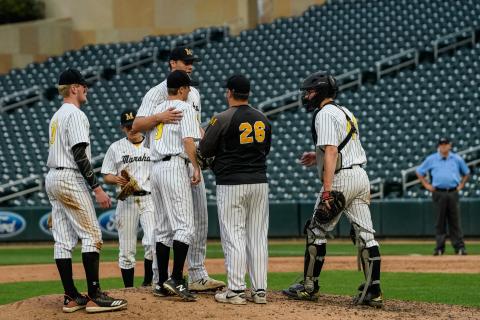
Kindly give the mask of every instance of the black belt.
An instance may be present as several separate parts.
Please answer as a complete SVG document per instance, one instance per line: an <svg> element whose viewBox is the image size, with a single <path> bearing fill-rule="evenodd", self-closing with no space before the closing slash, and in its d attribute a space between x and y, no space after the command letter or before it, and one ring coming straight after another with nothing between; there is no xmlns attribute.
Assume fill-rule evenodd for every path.
<svg viewBox="0 0 480 320"><path fill-rule="evenodd" d="M449 188L447 189L439 188L435 188L435 191L446 192L455 192L457 191L457 187L453 188Z"/></svg>
<svg viewBox="0 0 480 320"><path fill-rule="evenodd" d="M169 156L166 156L159 161L169 161L171 160L173 156L171 155L167 155ZM186 165L187 164L189 163L189 160L187 159L181 158L184 159Z"/></svg>
<svg viewBox="0 0 480 320"><path fill-rule="evenodd" d="M52 169L59 170L64 170L68 169L69 170L73 170L78 171L78 169L71 168L61 167L57 167Z"/></svg>
<svg viewBox="0 0 480 320"><path fill-rule="evenodd" d="M338 171L346 169L353 169L355 167L362 167L362 165L356 164L353 165L349 167L340 168Z"/></svg>
<svg viewBox="0 0 480 320"><path fill-rule="evenodd" d="M140 190L142 191L135 191L133 194L133 196L144 196L152 194L150 193L152 192L148 192L144 190Z"/></svg>

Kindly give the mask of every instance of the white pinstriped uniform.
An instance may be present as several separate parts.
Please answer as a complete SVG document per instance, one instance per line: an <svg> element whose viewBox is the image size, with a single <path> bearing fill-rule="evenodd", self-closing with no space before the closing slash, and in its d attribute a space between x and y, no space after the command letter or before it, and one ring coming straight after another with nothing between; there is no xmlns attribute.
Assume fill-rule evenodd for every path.
<svg viewBox="0 0 480 320"><path fill-rule="evenodd" d="M188 158L184 150L183 139L189 137L196 141L200 139L200 129L195 110L188 104L179 100L167 100L159 105L153 113L159 113L173 107L183 112L183 118L176 124L159 124L151 134L151 151L153 164L151 173L152 185L152 194L154 202L156 226L155 231L156 242L160 242L172 248L174 240L190 245L194 238L195 227L193 198L190 181L191 172L187 162ZM161 161L165 156L171 156L170 161Z"/></svg>
<svg viewBox="0 0 480 320"><path fill-rule="evenodd" d="M90 191L74 160L71 148L78 143L87 143L86 154L90 161L91 157L89 131L89 123L85 114L73 104L64 103L51 119L49 127L49 152L47 165L50 169L45 180L46 189L52 208L52 231L55 242L54 259L71 259L71 252L80 238L82 243L82 252L100 252L102 244L102 237Z"/></svg>
<svg viewBox="0 0 480 320"><path fill-rule="evenodd" d="M228 277L228 289L233 290L245 290L245 273L249 273L253 290L267 289L268 248L269 203L268 198L268 183L259 183L257 184L223 185L217 185L217 203L221 236L225 257L225 266Z"/></svg>
<svg viewBox="0 0 480 320"><path fill-rule="evenodd" d="M194 210L195 232L192 242L190 245L187 257L189 277L189 281L196 281L208 277L207 271L205 267L204 262L206 255L206 245L208 230L208 216L205 183L202 175L202 181L196 186L191 186L191 190L193 198ZM153 115L156 107L168 98L167 82L165 80L149 90L143 99L141 106L137 113L137 117L144 117ZM190 87L190 91L186 102L195 109L198 123L201 123L201 103L199 91L195 87ZM158 274L157 269L157 258L153 260L154 277L154 283L156 283ZM151 140L151 132L145 134L148 139L149 144ZM189 165L190 175L193 174L193 168L191 164Z"/></svg>
<svg viewBox="0 0 480 320"><path fill-rule="evenodd" d="M344 212L351 223L354 223L360 227L360 238L364 240L367 247L378 246L374 238L374 231L369 207L370 199L370 185L368 176L366 172L361 166L367 162L365 152L360 141L358 126L357 121L351 112L346 107L341 107L349 116L355 124L357 132L345 146L342 151L342 168L354 167L351 169L344 169L334 175L332 189L343 192L346 199L346 207ZM318 113L315 120L315 127L318 138L316 145L319 146L331 145L338 146L346 137L350 127L343 112L336 106L332 104L327 104ZM316 239L315 244L326 243L325 234L317 227L314 231L316 235L321 235L321 239ZM339 221L341 214L336 219L322 227L327 231L331 231ZM316 202L316 207L321 199L321 191Z"/></svg>
<svg viewBox="0 0 480 320"><path fill-rule="evenodd" d="M131 196L123 201L118 201L116 209L116 221L119 238L119 266L123 269L130 269L135 267L136 259L135 259L137 239L137 234L139 221L144 233L142 241L145 251L144 259L153 260L153 230L155 226L155 222L151 195L144 196ZM140 188L145 191L150 192L150 150L144 146L145 139L142 143L136 145L130 142L126 137L111 144L105 156L101 171L102 174L106 174L119 175L122 170L127 170L130 175L136 179Z"/></svg>

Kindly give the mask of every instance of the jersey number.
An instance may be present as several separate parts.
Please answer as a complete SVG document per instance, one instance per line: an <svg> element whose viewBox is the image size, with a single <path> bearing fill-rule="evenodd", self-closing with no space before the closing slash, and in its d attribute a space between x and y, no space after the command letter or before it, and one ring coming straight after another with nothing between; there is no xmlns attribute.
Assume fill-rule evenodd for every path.
<svg viewBox="0 0 480 320"><path fill-rule="evenodd" d="M352 122L353 122L356 129L358 130L358 125L357 120L353 115L352 117ZM350 122L347 121L347 125L346 130L348 135L348 131L349 132L351 127ZM353 134L352 135L352 140L355 140L357 136L357 134L355 133Z"/></svg>
<svg viewBox="0 0 480 320"><path fill-rule="evenodd" d="M240 124L239 129L239 130L243 132L240 134L240 144L248 144L253 143L254 139L259 143L262 143L265 139L265 125L263 121L256 121L253 126L253 129L251 124L247 122L245 122ZM252 131L254 131L254 137L251 136Z"/></svg>
<svg viewBox="0 0 480 320"><path fill-rule="evenodd" d="M51 129L50 144L51 145L53 145L55 143L56 133L58 125L58 121L57 120L53 120L55 121L52 121Z"/></svg>
<svg viewBox="0 0 480 320"><path fill-rule="evenodd" d="M157 132L156 132L154 140L160 140L162 136L163 132L163 128L164 124L162 123L161 123L156 126L157 130Z"/></svg>

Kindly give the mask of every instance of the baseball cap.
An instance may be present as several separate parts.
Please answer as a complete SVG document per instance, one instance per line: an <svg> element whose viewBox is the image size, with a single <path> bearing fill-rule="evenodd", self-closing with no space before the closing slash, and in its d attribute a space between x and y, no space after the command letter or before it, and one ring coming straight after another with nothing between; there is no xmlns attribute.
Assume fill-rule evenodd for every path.
<svg viewBox="0 0 480 320"><path fill-rule="evenodd" d="M175 89L178 88L186 86L194 86L198 85L198 82L191 79L190 76L184 71L176 70L174 71L168 75L167 80L167 88Z"/></svg>
<svg viewBox="0 0 480 320"><path fill-rule="evenodd" d="M171 51L170 55L169 60L175 60L175 61L179 60L192 62L197 61L201 61L201 59L193 54L193 50L187 47L176 47Z"/></svg>
<svg viewBox="0 0 480 320"><path fill-rule="evenodd" d="M250 83L248 79L244 76L240 74L235 74L237 75L233 75L227 79L226 83L223 87L229 89L232 91L239 94L246 94L250 93Z"/></svg>
<svg viewBox="0 0 480 320"><path fill-rule="evenodd" d="M121 114L121 118L120 120L121 126L131 126L133 123L136 116L136 111L132 109L126 109L128 110L124 110Z"/></svg>
<svg viewBox="0 0 480 320"><path fill-rule="evenodd" d="M438 145L445 144L450 144L450 140L449 139L445 137L441 137L438 142Z"/></svg>
<svg viewBox="0 0 480 320"><path fill-rule="evenodd" d="M72 68L68 68L68 69L62 72L59 77L58 85L65 85L78 84L82 85L87 86L87 83L85 79L81 73L77 70Z"/></svg>

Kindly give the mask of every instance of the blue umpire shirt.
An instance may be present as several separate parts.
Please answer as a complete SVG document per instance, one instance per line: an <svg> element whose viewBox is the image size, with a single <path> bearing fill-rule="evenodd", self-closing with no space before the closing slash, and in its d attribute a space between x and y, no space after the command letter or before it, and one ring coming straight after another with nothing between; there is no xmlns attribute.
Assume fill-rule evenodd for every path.
<svg viewBox="0 0 480 320"><path fill-rule="evenodd" d="M424 176L428 173L430 174L433 188L449 189L456 188L461 180L462 176L468 175L470 171L463 158L456 154L451 152L449 154L446 158L442 157L440 153L438 152L427 157L423 163L417 168L416 172L422 176Z"/></svg>

